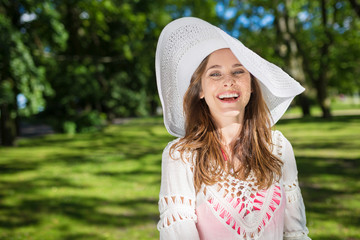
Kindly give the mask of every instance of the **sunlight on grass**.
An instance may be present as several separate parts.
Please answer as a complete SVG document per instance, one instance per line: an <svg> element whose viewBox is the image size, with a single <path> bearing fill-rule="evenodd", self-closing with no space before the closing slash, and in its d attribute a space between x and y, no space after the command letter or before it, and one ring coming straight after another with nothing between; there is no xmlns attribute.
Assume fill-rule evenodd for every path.
<svg viewBox="0 0 360 240"><path fill-rule="evenodd" d="M360 116L348 117L335 117L331 120L326 121L321 119L299 120L282 120L278 127L293 145L297 160L300 181L307 211L308 226L313 239L360 239L360 232L359 228L360 224L360 184L359 180L360 168L360 140L359 136L360 128Z"/></svg>
<svg viewBox="0 0 360 240"><path fill-rule="evenodd" d="M156 226L159 216L157 203L160 184L162 150L173 137L167 133L160 118L146 118L134 120L123 125L112 125L97 133L89 133L72 136L57 134L36 138L19 140L17 148L0 148L0 239L68 240L81 239L158 239L159 235ZM312 239L360 239L360 183L358 179L360 172L360 116L339 116L327 121L318 118L281 120L277 127L292 143L296 154L300 181L307 211L308 225Z"/></svg>

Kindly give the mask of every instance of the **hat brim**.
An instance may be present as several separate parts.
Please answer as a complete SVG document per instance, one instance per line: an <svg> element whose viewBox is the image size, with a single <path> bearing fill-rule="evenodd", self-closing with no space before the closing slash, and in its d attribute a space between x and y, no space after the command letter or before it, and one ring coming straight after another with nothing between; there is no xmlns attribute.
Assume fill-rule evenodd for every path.
<svg viewBox="0 0 360 240"><path fill-rule="evenodd" d="M280 68L264 59L245 46L238 40L232 37L220 29L200 19L191 17L184 17L176 20L168 24L163 30L161 34L157 45L155 66L158 91L163 110L164 124L168 132L172 135L178 137L183 137L185 134L185 117L183 111L183 97L190 83L191 77L204 58L217 50L224 48L229 48L244 67L259 80L262 93L265 101L270 111L270 115L272 126L276 123L286 111L294 97L304 91L304 88L296 81Z"/></svg>

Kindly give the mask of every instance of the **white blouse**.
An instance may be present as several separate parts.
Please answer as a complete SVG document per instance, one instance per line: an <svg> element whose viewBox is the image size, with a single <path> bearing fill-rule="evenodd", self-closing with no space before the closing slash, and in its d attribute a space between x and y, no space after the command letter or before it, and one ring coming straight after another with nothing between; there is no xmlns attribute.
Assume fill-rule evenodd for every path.
<svg viewBox="0 0 360 240"><path fill-rule="evenodd" d="M298 240L309 240L306 224L305 209L297 178L297 167L292 147L289 141L278 131L272 132L274 146L273 151L284 163L282 171L282 177L279 182L275 183L269 188L265 190L260 190L254 185L255 179L251 174L245 182L228 175L224 175L221 181L211 186L203 184L199 192L195 192L193 176L194 165L191 154L187 154L185 161L181 160L179 151L174 153L175 160L169 156L169 148L180 139L170 142L164 150L162 157L162 174L159 204L160 218L158 225L160 233L160 239L181 239L193 240L197 239L210 240L242 239L277 240L285 239Z"/></svg>

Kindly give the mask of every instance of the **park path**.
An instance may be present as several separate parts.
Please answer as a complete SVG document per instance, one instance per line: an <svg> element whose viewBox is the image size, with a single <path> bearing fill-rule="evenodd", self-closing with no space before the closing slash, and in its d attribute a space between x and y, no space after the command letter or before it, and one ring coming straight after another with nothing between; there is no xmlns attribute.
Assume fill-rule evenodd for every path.
<svg viewBox="0 0 360 240"><path fill-rule="evenodd" d="M20 130L20 137L28 138L31 137L36 137L55 133L55 132L51 126L44 124L39 124L21 123ZM332 112L333 116L357 115L360 115L360 109L352 109L350 110L335 110ZM117 125L126 123L132 120L134 118L119 118L112 121L114 122L112 123ZM287 119L300 118L302 114L293 114L287 113L281 118L283 119ZM313 114L313 116L320 116L320 114Z"/></svg>
<svg viewBox="0 0 360 240"><path fill-rule="evenodd" d="M40 123L38 124L22 122L20 125L20 138L26 138L42 136L55 133L54 129L50 126L45 124ZM119 125L126 123L132 120L134 118L119 118L113 120L112 124Z"/></svg>
<svg viewBox="0 0 360 240"><path fill-rule="evenodd" d="M55 133L55 132L51 126L44 124L34 124L26 123L22 122L20 125L20 137L26 137L24 138L32 137L36 137L51 134Z"/></svg>

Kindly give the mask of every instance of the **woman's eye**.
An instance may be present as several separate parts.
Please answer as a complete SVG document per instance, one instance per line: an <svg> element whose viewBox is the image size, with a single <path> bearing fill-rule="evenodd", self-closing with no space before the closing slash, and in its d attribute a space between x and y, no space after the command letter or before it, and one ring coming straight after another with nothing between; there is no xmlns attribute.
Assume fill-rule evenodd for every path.
<svg viewBox="0 0 360 240"><path fill-rule="evenodd" d="M239 71L234 71L234 73L232 74L236 75L244 73L244 71L242 70L237 70Z"/></svg>
<svg viewBox="0 0 360 240"><path fill-rule="evenodd" d="M211 73L210 76L213 77L217 77L221 76L221 74L217 72L215 73Z"/></svg>

